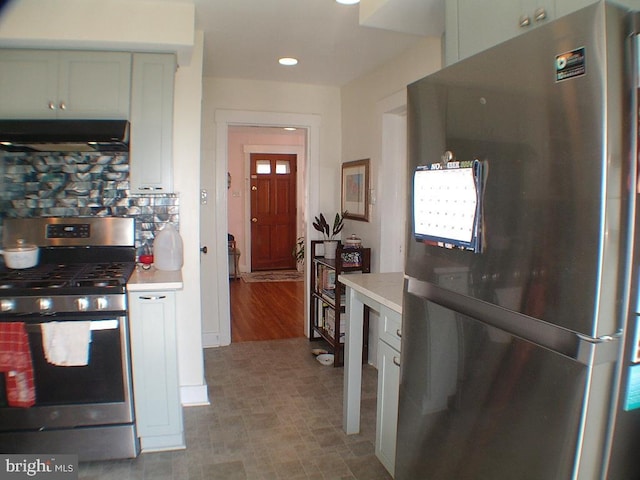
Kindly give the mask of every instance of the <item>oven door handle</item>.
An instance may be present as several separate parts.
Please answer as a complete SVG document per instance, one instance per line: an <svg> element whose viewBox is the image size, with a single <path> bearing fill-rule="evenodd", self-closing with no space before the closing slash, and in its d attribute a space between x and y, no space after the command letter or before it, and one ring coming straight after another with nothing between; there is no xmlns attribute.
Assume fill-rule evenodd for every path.
<svg viewBox="0 0 640 480"><path fill-rule="evenodd" d="M118 328L119 324L119 319L107 319L105 320L96 320L90 321L90 330L94 331L107 330L114 330ZM37 324L27 324L26 329L28 332L37 333L41 332L41 322Z"/></svg>

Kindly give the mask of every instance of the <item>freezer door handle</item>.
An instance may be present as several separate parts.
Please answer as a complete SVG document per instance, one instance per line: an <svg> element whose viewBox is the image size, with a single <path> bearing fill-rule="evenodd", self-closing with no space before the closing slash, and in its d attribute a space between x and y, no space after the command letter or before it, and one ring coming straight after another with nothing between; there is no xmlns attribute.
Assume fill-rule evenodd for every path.
<svg viewBox="0 0 640 480"><path fill-rule="evenodd" d="M449 290L432 283L408 277L405 292L431 301L460 314L466 315L479 321L536 344L552 350L574 359L578 360L580 340L576 333L526 315Z"/></svg>

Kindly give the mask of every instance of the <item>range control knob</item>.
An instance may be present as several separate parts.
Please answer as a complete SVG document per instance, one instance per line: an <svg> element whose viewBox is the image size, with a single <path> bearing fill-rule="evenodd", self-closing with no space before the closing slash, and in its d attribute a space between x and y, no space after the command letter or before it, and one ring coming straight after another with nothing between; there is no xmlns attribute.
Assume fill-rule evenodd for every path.
<svg viewBox="0 0 640 480"><path fill-rule="evenodd" d="M15 299L10 299L4 298L0 300L0 311L5 312L10 312L14 310L15 308Z"/></svg>
<svg viewBox="0 0 640 480"><path fill-rule="evenodd" d="M95 301L96 307L99 310L103 310L107 309L108 305L108 299L105 297L97 297Z"/></svg>
<svg viewBox="0 0 640 480"><path fill-rule="evenodd" d="M46 311L51 310L53 306L53 302L51 298L41 297L43 298L39 298L37 302L39 307L40 311Z"/></svg>
<svg viewBox="0 0 640 480"><path fill-rule="evenodd" d="M88 309L89 305L89 299L86 297L81 297L76 299L76 306L78 311L85 311Z"/></svg>

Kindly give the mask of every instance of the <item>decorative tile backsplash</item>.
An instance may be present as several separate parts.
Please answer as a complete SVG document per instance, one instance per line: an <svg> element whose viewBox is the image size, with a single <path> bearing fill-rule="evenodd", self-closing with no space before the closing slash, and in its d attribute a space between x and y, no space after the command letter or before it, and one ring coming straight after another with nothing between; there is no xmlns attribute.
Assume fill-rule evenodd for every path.
<svg viewBox="0 0 640 480"><path fill-rule="evenodd" d="M129 164L128 153L75 152L71 153L45 152L0 152L0 223L8 217L67 216L128 216L136 218L136 247L140 248L145 242L151 243L156 233L166 222L171 222L179 228L179 197L175 194L138 195L129 193Z"/></svg>

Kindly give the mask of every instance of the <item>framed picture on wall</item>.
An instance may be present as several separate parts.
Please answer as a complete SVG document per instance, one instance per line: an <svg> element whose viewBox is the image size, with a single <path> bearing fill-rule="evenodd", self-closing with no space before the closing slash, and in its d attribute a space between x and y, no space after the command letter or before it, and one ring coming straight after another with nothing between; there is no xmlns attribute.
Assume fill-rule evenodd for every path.
<svg viewBox="0 0 640 480"><path fill-rule="evenodd" d="M348 212L344 214L344 218L369 222L369 159L353 161L342 163L342 187L341 202L342 212Z"/></svg>

